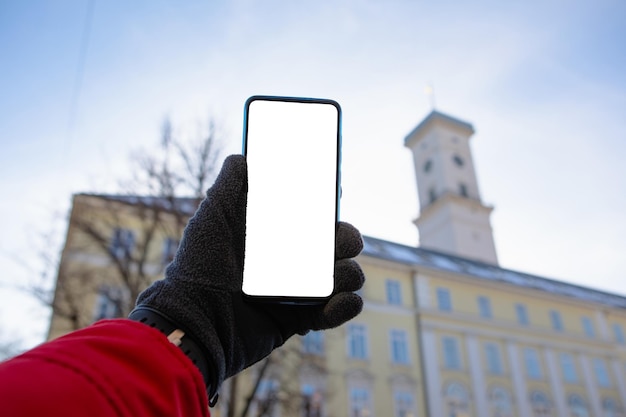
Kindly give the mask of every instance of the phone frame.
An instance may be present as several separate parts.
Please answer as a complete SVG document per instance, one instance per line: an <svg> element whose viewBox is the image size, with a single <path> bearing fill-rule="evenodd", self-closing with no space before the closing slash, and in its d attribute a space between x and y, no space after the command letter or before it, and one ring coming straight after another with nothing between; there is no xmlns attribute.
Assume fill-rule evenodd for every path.
<svg viewBox="0 0 626 417"><path fill-rule="evenodd" d="M249 125L248 120L250 105L255 101L268 101L289 102L319 104L331 105L336 108L337 112L336 144L335 179L335 227L333 248L336 244L337 225L340 217L341 179L342 145L342 109L338 102L330 99L285 96L255 95L248 98L245 103L244 110L244 122L242 146L242 153L247 159L248 131ZM253 295L247 294L242 290L242 294L246 300L259 302L289 304L320 304L326 302L335 292L334 273L333 274L333 288L330 294L324 297L276 296Z"/></svg>

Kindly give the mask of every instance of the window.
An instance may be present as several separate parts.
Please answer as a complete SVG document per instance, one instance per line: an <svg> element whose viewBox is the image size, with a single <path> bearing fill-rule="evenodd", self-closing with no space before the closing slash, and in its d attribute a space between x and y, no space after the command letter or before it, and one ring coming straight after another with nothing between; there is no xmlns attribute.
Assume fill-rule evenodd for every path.
<svg viewBox="0 0 626 417"><path fill-rule="evenodd" d="M574 360L571 354L563 353L560 356L560 360L563 377L564 380L569 383L574 383L578 382L578 378L577 374Z"/></svg>
<svg viewBox="0 0 626 417"><path fill-rule="evenodd" d="M279 382L275 379L270 378L268 379L262 379L259 384L259 385L255 394L258 398L266 398L277 392L279 388Z"/></svg>
<svg viewBox="0 0 626 417"><path fill-rule="evenodd" d="M589 417L589 412L586 403L579 395L575 394L569 397L568 404L570 411L570 415L573 417Z"/></svg>
<svg viewBox="0 0 626 417"><path fill-rule="evenodd" d="M598 358L594 358L592 362L595 375L597 381L599 386L604 387L608 387L611 385L608 371L606 363L603 359Z"/></svg>
<svg viewBox="0 0 626 417"><path fill-rule="evenodd" d="M303 349L305 353L316 355L324 355L324 333L321 331L311 331L302 337Z"/></svg>
<svg viewBox="0 0 626 417"><path fill-rule="evenodd" d="M552 416L551 411L551 404L546 394L540 391L536 391L531 394L530 399L533 413L533 417L548 417Z"/></svg>
<svg viewBox="0 0 626 417"><path fill-rule="evenodd" d="M490 401L491 413L490 415L493 417L512 417L512 403L511 396L507 390L501 387L496 387L491 390L489 397Z"/></svg>
<svg viewBox="0 0 626 417"><path fill-rule="evenodd" d="M623 329L621 325L615 322L612 326L613 331L616 342L620 344L625 344L626 342Z"/></svg>
<svg viewBox="0 0 626 417"><path fill-rule="evenodd" d="M519 303L515 305L515 307L516 315L518 324L523 325L528 325L529 321L527 309L525 305Z"/></svg>
<svg viewBox="0 0 626 417"><path fill-rule="evenodd" d="M352 388L350 391L350 417L368 417L372 415L371 395L369 389L365 388Z"/></svg>
<svg viewBox="0 0 626 417"><path fill-rule="evenodd" d="M394 417L411 417L415 416L414 403L415 403L413 393L406 391L399 391L394 393Z"/></svg>
<svg viewBox="0 0 626 417"><path fill-rule="evenodd" d="M451 311L452 309L451 297L450 292L448 289L439 287L441 288L437 288L437 295L438 307L440 311Z"/></svg>
<svg viewBox="0 0 626 417"><path fill-rule="evenodd" d="M430 159L425 162L423 169L425 173L429 173L431 171L432 167L432 159L431 161Z"/></svg>
<svg viewBox="0 0 626 417"><path fill-rule="evenodd" d="M502 364L499 348L497 344L493 343L485 343L485 354L488 372L492 374L500 375L503 373Z"/></svg>
<svg viewBox="0 0 626 417"><path fill-rule="evenodd" d="M444 361L444 367L448 369L461 369L460 357L456 339L452 337L444 337L442 340L443 347Z"/></svg>
<svg viewBox="0 0 626 417"><path fill-rule="evenodd" d="M169 264L173 260L175 255L178 248L179 242L177 239L167 237L163 243L162 260L162 264L165 265Z"/></svg>
<svg viewBox="0 0 626 417"><path fill-rule="evenodd" d="M477 300L478 300L479 313L482 318L490 318L492 317L492 313L490 299L484 296L479 296Z"/></svg>
<svg viewBox="0 0 626 417"><path fill-rule="evenodd" d="M394 305L402 305L401 291L401 287L399 281L390 279L386 279L386 289L387 303Z"/></svg>
<svg viewBox="0 0 626 417"><path fill-rule="evenodd" d="M460 156L456 155L454 155L453 158L454 163L458 166L461 167L464 165L464 161Z"/></svg>
<svg viewBox="0 0 626 417"><path fill-rule="evenodd" d="M459 194L464 197L468 197L469 196L468 192L467 187L465 184L461 183L459 185Z"/></svg>
<svg viewBox="0 0 626 417"><path fill-rule="evenodd" d="M618 404L617 401L612 398L603 398L602 403L602 407L603 417L624 417L623 410Z"/></svg>
<svg viewBox="0 0 626 417"><path fill-rule="evenodd" d="M94 315L94 321L119 317L123 315L122 314L127 297L126 293L122 288L108 285L102 285L98 290Z"/></svg>
<svg viewBox="0 0 626 417"><path fill-rule="evenodd" d="M400 364L409 364L409 358L407 342L406 332L402 330L392 330L390 334L391 342L391 358L393 363Z"/></svg>
<svg viewBox="0 0 626 417"><path fill-rule="evenodd" d="M430 188L428 191L429 197L429 202L432 203L437 199L437 196L434 188Z"/></svg>
<svg viewBox="0 0 626 417"><path fill-rule="evenodd" d="M581 320L581 324L585 335L590 338L594 338L595 337L595 333L593 325L591 318L587 317L582 317Z"/></svg>
<svg viewBox="0 0 626 417"><path fill-rule="evenodd" d="M280 385L277 379L270 378L262 379L259 384L251 405L253 409L251 413L253 415L262 415L273 416L277 415L278 410L279 396L278 398Z"/></svg>
<svg viewBox="0 0 626 417"><path fill-rule="evenodd" d="M351 358L360 359L366 359L368 355L367 348L367 331L365 326L360 324L352 324L348 326L348 353Z"/></svg>
<svg viewBox="0 0 626 417"><path fill-rule="evenodd" d="M324 401L323 394L315 385L311 384L303 384L301 388L302 400L302 408L301 417L322 417L322 409Z"/></svg>
<svg viewBox="0 0 626 417"><path fill-rule="evenodd" d="M524 352L524 359L526 371L527 376L532 379L541 379L543 378L541 366L538 353L536 349L532 348L525 348L523 352Z"/></svg>
<svg viewBox="0 0 626 417"><path fill-rule="evenodd" d="M550 318L553 330L559 331L563 331L563 326L561 316L559 312L555 310L550 310Z"/></svg>
<svg viewBox="0 0 626 417"><path fill-rule="evenodd" d="M129 257L134 247L135 242L135 238L134 233L132 230L120 228L116 228L114 231L110 247L110 252L112 256L118 259L123 259Z"/></svg>
<svg viewBox="0 0 626 417"><path fill-rule="evenodd" d="M452 382L445 387L444 391L445 411L444 415L447 417L462 417L469 416L469 395L467 389L461 384L456 382Z"/></svg>

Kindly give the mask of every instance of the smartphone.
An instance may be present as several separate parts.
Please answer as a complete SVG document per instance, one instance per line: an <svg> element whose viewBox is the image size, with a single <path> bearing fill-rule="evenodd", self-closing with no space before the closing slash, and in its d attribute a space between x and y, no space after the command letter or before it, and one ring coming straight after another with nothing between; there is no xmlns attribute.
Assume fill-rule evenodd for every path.
<svg viewBox="0 0 626 417"><path fill-rule="evenodd" d="M244 117L243 152L246 158L248 169L248 194L246 216L246 239L242 290L245 295L258 301L312 304L322 302L332 295L334 288L334 269L335 237L339 216L341 148L341 108L336 101L324 99L268 96L252 96L245 102Z"/></svg>

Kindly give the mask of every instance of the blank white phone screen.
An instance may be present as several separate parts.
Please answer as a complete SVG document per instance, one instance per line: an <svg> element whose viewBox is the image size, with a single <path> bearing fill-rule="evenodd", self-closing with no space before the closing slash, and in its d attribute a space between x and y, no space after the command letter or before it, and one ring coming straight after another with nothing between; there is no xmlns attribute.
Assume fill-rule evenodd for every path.
<svg viewBox="0 0 626 417"><path fill-rule="evenodd" d="M336 224L338 213L338 191L340 139L339 134L340 109L330 103L263 100L252 100L247 110L247 132L244 149L248 167L248 188L245 259L243 277L243 292L250 296L295 298L293 299L329 297L335 287L333 278Z"/></svg>

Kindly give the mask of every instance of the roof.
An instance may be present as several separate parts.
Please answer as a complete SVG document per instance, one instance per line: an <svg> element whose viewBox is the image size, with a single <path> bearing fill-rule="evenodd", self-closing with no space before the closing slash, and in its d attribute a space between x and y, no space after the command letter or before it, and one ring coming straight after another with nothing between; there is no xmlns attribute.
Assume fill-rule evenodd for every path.
<svg viewBox="0 0 626 417"><path fill-rule="evenodd" d="M371 237L364 236L364 247L362 255L404 264L414 266L466 275L484 280L500 282L526 288L538 290L560 295L579 300L607 305L619 308L626 308L626 297L543 277L507 269L481 262L422 248L408 246Z"/></svg>
<svg viewBox="0 0 626 417"><path fill-rule="evenodd" d="M485 280L495 281L566 296L575 299L607 305L626 309L626 296L622 296L539 276L507 269L494 265L432 250L404 245L368 236L363 236L364 244L362 255L413 266L461 274ZM191 197L177 197L173 199L162 197L106 194L95 194L81 193L80 195L101 198L134 205L156 206L164 210L176 210L190 216L194 214L198 204L198 199Z"/></svg>
<svg viewBox="0 0 626 417"><path fill-rule="evenodd" d="M78 196L94 197L106 200L115 201L131 205L141 205L145 207L153 207L167 211L176 211L190 216L194 214L199 204L199 199L192 197L175 197L171 198L167 197L143 196L115 194L101 194L79 193Z"/></svg>
<svg viewBox="0 0 626 417"><path fill-rule="evenodd" d="M419 133L430 123L439 120L452 124L462 129L468 130L472 133L474 133L474 129L472 124L459 119L434 110L419 123L405 138L405 144L407 144L408 140L413 136Z"/></svg>

